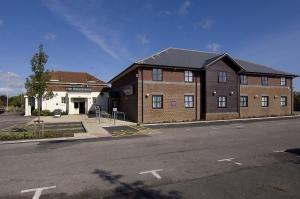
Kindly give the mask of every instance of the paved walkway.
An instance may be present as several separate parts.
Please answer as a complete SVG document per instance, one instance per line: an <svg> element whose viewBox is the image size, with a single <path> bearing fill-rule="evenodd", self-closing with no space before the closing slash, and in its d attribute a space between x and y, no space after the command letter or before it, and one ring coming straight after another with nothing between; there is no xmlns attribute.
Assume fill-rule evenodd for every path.
<svg viewBox="0 0 300 199"><path fill-rule="evenodd" d="M63 115L59 118L57 118L50 116L41 116L41 118L40 119L46 123L63 123L78 122L82 122L83 126L85 127L86 133L78 133L74 136L77 137L91 137L89 138L96 137L111 137L111 134L106 131L103 127L119 126L130 125L136 125L136 123L134 123L126 121L109 119L110 118L101 118L100 123L97 118L90 118L86 115ZM36 118L32 119L28 124L33 124L34 120L38 119Z"/></svg>

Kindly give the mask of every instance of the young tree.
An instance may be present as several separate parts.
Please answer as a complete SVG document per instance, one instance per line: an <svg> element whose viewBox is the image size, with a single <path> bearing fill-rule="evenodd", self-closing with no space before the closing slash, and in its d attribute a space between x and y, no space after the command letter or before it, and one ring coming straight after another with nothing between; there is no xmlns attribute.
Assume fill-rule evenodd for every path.
<svg viewBox="0 0 300 199"><path fill-rule="evenodd" d="M25 87L27 91L27 95L30 97L35 97L38 103L37 102L38 108L37 106L38 114L38 122L40 122L40 114L41 110L42 100L46 98L52 98L53 94L51 90L48 90L47 86L47 82L48 82L50 78L49 71L45 69L45 64L47 63L48 57L44 52L43 50L43 46L42 43L39 47L38 52L34 54L31 60L31 67L32 73L27 79L26 77Z"/></svg>

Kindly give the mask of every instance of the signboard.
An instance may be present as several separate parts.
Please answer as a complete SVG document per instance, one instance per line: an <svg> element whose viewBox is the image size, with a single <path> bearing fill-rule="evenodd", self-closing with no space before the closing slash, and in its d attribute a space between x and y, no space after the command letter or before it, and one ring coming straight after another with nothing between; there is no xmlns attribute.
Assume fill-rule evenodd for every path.
<svg viewBox="0 0 300 199"><path fill-rule="evenodd" d="M174 107L176 107L176 101L174 100L171 101L171 106Z"/></svg>
<svg viewBox="0 0 300 199"><path fill-rule="evenodd" d="M125 86L123 90L124 94L128 96L128 95L132 95L133 93L133 86L131 85L129 86Z"/></svg>
<svg viewBox="0 0 300 199"><path fill-rule="evenodd" d="M116 112L117 110L117 108L113 108L113 112Z"/></svg>
<svg viewBox="0 0 300 199"><path fill-rule="evenodd" d="M85 87L66 87L66 91L73 92L90 92L93 90L91 88Z"/></svg>

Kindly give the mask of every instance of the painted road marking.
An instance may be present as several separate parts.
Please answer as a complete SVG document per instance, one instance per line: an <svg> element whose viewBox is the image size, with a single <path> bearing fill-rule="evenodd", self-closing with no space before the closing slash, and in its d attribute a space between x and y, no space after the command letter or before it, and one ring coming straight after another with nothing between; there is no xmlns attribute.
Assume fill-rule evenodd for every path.
<svg viewBox="0 0 300 199"><path fill-rule="evenodd" d="M230 162L235 158L227 158L229 159L225 159L217 160L220 162L224 162L225 161Z"/></svg>
<svg viewBox="0 0 300 199"><path fill-rule="evenodd" d="M282 153L286 151L283 150L280 150L276 151L272 151L275 153Z"/></svg>
<svg viewBox="0 0 300 199"><path fill-rule="evenodd" d="M56 186L49 186L47 187L34 188L32 189L22 190L21 193L34 192L35 192L35 193L32 199L39 199L41 195L43 190L52 189L56 188Z"/></svg>
<svg viewBox="0 0 300 199"><path fill-rule="evenodd" d="M240 166L243 165L242 163L233 161L231 161L235 159L233 158L228 158L226 159L221 159L217 161L222 162L233 162L235 164Z"/></svg>
<svg viewBox="0 0 300 199"><path fill-rule="evenodd" d="M163 178L156 172L160 171L164 171L161 169L155 169L157 170L153 170L141 172L138 174L142 174L141 175L150 173L158 179L159 179Z"/></svg>

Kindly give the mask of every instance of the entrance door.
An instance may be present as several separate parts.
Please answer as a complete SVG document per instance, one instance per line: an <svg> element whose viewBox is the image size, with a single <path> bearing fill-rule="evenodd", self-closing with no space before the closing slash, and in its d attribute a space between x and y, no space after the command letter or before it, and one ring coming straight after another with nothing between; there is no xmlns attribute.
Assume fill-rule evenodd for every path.
<svg viewBox="0 0 300 199"><path fill-rule="evenodd" d="M79 114L85 114L85 102L79 102Z"/></svg>

